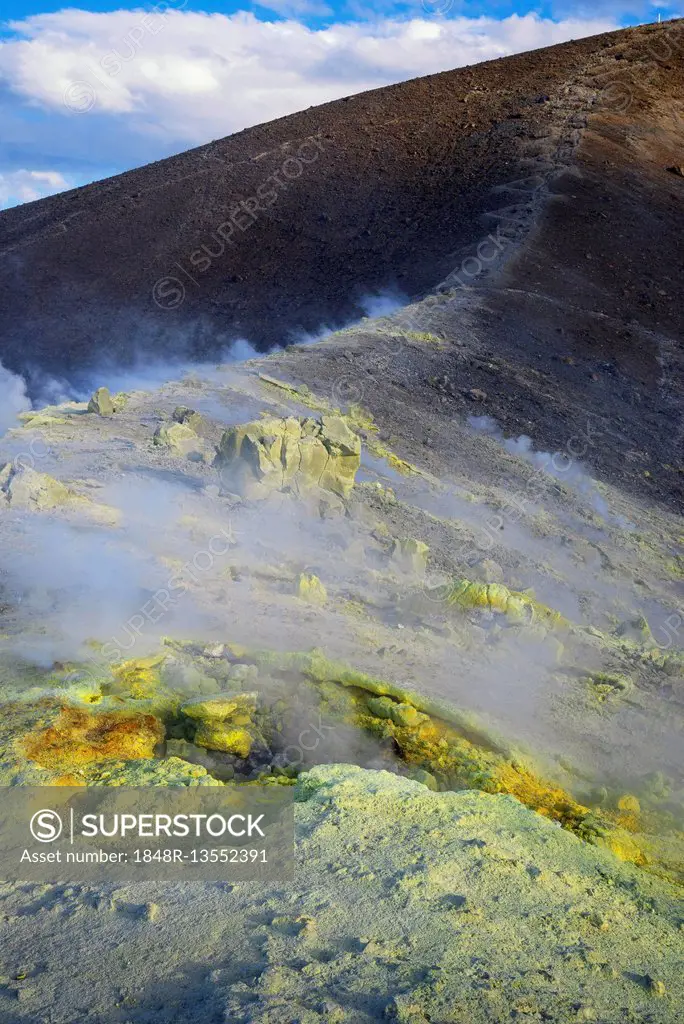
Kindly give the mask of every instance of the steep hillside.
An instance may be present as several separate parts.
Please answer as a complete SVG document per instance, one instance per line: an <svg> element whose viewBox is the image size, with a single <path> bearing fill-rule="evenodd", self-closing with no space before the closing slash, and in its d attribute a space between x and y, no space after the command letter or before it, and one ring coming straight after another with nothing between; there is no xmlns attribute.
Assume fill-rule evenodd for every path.
<svg viewBox="0 0 684 1024"><path fill-rule="evenodd" d="M465 325L464 302L470 310L470 332L508 365L450 366L491 398L490 412L509 430L524 431L549 447L565 443L588 408L608 415L622 454L617 468L599 440L598 459L610 475L626 464L635 485L670 501L682 497L676 450L683 437L675 400L681 381L682 312L677 297L684 224L682 22L623 31L420 79L317 107L87 187L4 212L0 217L0 360L13 371L62 374L151 351L210 355L240 335L262 350L285 343L296 332L358 318L362 296L389 288L415 299L440 291L442 333L453 337Z"/></svg>

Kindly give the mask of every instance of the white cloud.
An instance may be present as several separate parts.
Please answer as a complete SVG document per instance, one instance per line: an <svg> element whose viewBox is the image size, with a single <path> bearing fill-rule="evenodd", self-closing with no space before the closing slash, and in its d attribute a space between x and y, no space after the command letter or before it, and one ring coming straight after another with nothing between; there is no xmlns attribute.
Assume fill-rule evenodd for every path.
<svg viewBox="0 0 684 1024"><path fill-rule="evenodd" d="M140 131L153 129L179 140L196 143L347 94L412 77L614 28L609 18L554 22L531 14L503 19L477 18L383 20L373 23L336 24L316 31L295 20L268 22L244 12L229 16L169 10L161 14L126 11L98 14L72 9L34 16L10 25L15 35L0 45L0 76L18 96L63 114L78 111L127 115Z"/></svg>
<svg viewBox="0 0 684 1024"><path fill-rule="evenodd" d="M73 9L33 16L10 24L11 34L0 42L0 84L13 99L12 123L31 107L33 114L24 121L23 166L74 166L76 149L83 155L85 138L93 161L110 174L113 151L122 170L140 162L140 155L154 159L329 100L413 77L616 28L610 17L570 18L556 22L530 14L505 18L381 18L369 23L339 23L315 30L296 20L262 21L247 11L229 15L183 12L184 0L160 0L156 12L123 10L99 14ZM16 170L0 177L0 204L30 199L68 186L57 172ZM42 154L39 145L48 132L51 149ZM44 124L31 127L38 107ZM300 8L318 0L291 0Z"/></svg>
<svg viewBox="0 0 684 1024"><path fill-rule="evenodd" d="M70 184L61 173L53 171L17 170L6 173L0 173L0 209L19 203L25 203L69 188Z"/></svg>

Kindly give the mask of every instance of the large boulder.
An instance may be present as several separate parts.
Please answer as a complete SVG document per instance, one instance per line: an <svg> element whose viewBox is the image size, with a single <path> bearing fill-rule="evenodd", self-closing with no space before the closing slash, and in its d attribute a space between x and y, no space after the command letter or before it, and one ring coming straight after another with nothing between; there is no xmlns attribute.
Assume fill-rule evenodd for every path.
<svg viewBox="0 0 684 1024"><path fill-rule="evenodd" d="M156 446L165 447L173 454L189 456L195 456L197 460L201 459L204 442L209 430L208 424L199 413L185 406L179 406L174 410L171 421L161 424L156 431L153 438L153 442Z"/></svg>
<svg viewBox="0 0 684 1024"><path fill-rule="evenodd" d="M215 462L226 488L249 498L263 498L275 491L289 491L300 495L326 489L342 497L348 496L354 484L356 473L360 465L361 443L359 437L351 430L343 417L325 413L320 418L270 417L230 428L221 437Z"/></svg>
<svg viewBox="0 0 684 1024"><path fill-rule="evenodd" d="M307 603L315 605L324 605L327 600L327 590L317 575L302 573L298 575L296 582L296 593L299 598Z"/></svg>
<svg viewBox="0 0 684 1024"><path fill-rule="evenodd" d="M208 433L209 427L201 414L192 409L185 406L177 406L172 415L172 419L176 423L185 425L195 432L199 436L204 436Z"/></svg>
<svg viewBox="0 0 684 1024"><path fill-rule="evenodd" d="M7 504L24 510L51 511L64 506L73 506L79 496L64 484L48 475L24 466L14 466L8 463L0 472L0 490Z"/></svg>
<svg viewBox="0 0 684 1024"><path fill-rule="evenodd" d="M173 422L160 425L152 438L155 446L167 448L173 453L185 455L192 451L197 449L199 440L198 436L192 428L184 423Z"/></svg>
<svg viewBox="0 0 684 1024"><path fill-rule="evenodd" d="M101 387L96 390L91 397L86 410L90 413L95 413L103 417L109 417L113 415L115 411L115 406L110 393L106 387Z"/></svg>

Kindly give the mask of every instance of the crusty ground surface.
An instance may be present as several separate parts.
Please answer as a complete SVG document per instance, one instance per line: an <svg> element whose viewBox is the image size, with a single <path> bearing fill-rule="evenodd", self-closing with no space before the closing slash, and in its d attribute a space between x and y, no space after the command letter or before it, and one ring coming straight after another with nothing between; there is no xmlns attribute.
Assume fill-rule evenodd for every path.
<svg viewBox="0 0 684 1024"><path fill-rule="evenodd" d="M386 774L344 766L318 769L304 777L297 806L297 881L293 884L229 884L1 887L0 892L2 951L0 1006L6 1024L125 1024L366 1024L392 1020L411 1024L498 1024L515 1019L558 1022L599 1021L603 1024L675 1024L683 996L680 963L684 945L680 902L674 892L569 835L507 797L473 793L433 794L417 783Z"/></svg>

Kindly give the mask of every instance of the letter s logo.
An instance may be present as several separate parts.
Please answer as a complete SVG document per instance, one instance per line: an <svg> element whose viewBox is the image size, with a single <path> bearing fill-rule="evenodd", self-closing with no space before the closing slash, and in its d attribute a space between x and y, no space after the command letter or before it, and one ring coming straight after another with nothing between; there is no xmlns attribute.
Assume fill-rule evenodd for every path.
<svg viewBox="0 0 684 1024"><path fill-rule="evenodd" d="M44 809L35 813L31 819L30 824L30 830L33 836L37 841L46 843L55 841L61 835L63 828L63 823L58 813L52 810Z"/></svg>

